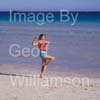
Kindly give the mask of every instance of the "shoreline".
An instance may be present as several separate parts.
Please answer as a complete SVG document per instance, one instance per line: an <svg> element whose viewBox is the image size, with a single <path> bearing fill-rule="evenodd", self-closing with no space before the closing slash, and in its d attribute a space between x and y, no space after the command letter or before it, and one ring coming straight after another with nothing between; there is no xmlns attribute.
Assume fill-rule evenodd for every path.
<svg viewBox="0 0 100 100"><path fill-rule="evenodd" d="M79 67L80 68L76 67L71 68L69 67L63 67L57 66L53 67L52 65L49 65L47 69L45 74L48 76L52 75L51 76L51 77L56 76L61 77L65 77L69 76L74 77L81 77L96 78L100 78L100 72L99 74L100 69L98 68L85 68L81 67L83 68ZM41 65L34 64L18 63L17 64L13 63L12 64L10 63L6 63L4 64L0 64L0 73L2 74L6 74L4 75L9 74L7 75L12 74L17 74L22 75L26 74L31 75L38 74L36 75L40 74L41 66Z"/></svg>

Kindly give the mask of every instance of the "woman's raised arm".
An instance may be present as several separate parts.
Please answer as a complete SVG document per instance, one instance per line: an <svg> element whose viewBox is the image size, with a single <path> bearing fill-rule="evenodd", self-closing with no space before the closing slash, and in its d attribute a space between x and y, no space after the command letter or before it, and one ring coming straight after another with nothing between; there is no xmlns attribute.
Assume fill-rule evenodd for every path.
<svg viewBox="0 0 100 100"><path fill-rule="evenodd" d="M32 44L33 46L37 46L38 44L38 37L37 36L33 39Z"/></svg>

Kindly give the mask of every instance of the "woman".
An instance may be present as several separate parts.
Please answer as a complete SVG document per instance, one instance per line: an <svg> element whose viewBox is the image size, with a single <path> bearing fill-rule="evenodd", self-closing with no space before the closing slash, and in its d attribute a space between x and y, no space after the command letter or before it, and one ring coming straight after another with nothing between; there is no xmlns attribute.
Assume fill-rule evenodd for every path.
<svg viewBox="0 0 100 100"><path fill-rule="evenodd" d="M40 50L40 56L42 59L42 66L41 71L40 78L45 79L44 74L43 76L45 69L46 71L47 66L51 61L55 60L55 57L47 55L47 45L51 42L46 41L46 35L44 34L40 34L39 38L38 39L37 41L37 37L35 37L32 43L33 46L39 45L38 46Z"/></svg>

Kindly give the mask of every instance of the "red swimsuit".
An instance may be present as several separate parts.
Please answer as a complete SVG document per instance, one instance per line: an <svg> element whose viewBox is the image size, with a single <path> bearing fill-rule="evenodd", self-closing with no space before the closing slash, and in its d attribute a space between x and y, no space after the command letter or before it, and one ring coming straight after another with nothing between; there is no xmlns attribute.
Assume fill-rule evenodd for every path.
<svg viewBox="0 0 100 100"><path fill-rule="evenodd" d="M46 47L47 43L41 44L40 42L38 45L40 49L40 57L43 58L47 55Z"/></svg>
<svg viewBox="0 0 100 100"><path fill-rule="evenodd" d="M47 43L41 44L40 42L39 45L38 45L40 49L40 51L46 51L46 47Z"/></svg>

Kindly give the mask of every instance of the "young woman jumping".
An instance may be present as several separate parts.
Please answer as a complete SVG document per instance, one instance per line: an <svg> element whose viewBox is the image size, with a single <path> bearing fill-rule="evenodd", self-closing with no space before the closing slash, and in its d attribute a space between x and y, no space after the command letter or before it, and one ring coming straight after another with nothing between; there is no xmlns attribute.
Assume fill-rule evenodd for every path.
<svg viewBox="0 0 100 100"><path fill-rule="evenodd" d="M39 38L37 37L36 36L32 42L33 47L34 46L38 45L40 52L40 56L42 59L42 66L40 76L40 78L45 79L44 74L45 69L46 71L47 66L51 61L55 60L55 57L48 55L47 54L47 45L51 42L46 41L46 35L44 34L40 34ZM37 40L37 38L38 38L38 39Z"/></svg>

